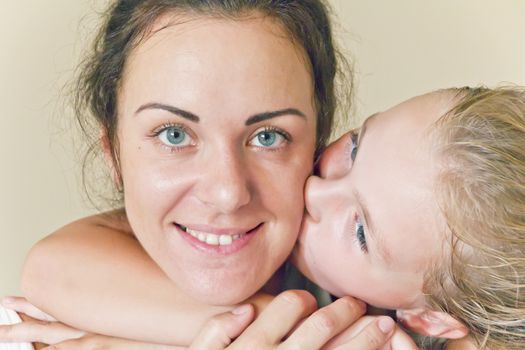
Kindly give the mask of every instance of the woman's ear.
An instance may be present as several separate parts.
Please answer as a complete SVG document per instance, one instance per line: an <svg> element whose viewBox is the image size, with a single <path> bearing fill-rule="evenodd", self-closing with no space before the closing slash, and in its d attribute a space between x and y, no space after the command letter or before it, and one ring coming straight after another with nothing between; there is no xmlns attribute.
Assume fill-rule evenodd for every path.
<svg viewBox="0 0 525 350"><path fill-rule="evenodd" d="M469 332L467 327L462 323L454 318L450 314L440 311L436 311L425 308L418 308L414 309L397 310L397 319L408 328L422 335L452 339L459 339L465 337Z"/></svg>
<svg viewBox="0 0 525 350"><path fill-rule="evenodd" d="M100 136L99 141L103 152L104 160L110 172L112 180L119 191L122 187L122 182L120 174L119 167L115 154L110 141L105 131L100 131Z"/></svg>

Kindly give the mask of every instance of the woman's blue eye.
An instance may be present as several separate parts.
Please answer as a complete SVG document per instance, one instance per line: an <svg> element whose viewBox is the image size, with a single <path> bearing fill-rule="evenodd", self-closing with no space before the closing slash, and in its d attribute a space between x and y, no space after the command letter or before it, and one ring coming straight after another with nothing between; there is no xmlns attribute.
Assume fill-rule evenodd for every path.
<svg viewBox="0 0 525 350"><path fill-rule="evenodd" d="M263 145L268 147L273 145L274 144L276 139L277 139L277 136L275 132L261 132L263 133L259 133L257 136L259 143Z"/></svg>
<svg viewBox="0 0 525 350"><path fill-rule="evenodd" d="M361 250L365 253L367 253L368 249L366 240L365 229L359 218L357 218L355 225L355 232L356 238Z"/></svg>
<svg viewBox="0 0 525 350"><path fill-rule="evenodd" d="M187 133L182 127L174 126L168 126L161 131L158 135L159 139L167 146L175 146L179 147L184 146L191 144L191 137Z"/></svg>
<svg viewBox="0 0 525 350"><path fill-rule="evenodd" d="M252 146L267 148L276 148L281 147L283 143L287 141L287 138L282 132L274 130L264 130L259 132L254 136L250 142Z"/></svg>

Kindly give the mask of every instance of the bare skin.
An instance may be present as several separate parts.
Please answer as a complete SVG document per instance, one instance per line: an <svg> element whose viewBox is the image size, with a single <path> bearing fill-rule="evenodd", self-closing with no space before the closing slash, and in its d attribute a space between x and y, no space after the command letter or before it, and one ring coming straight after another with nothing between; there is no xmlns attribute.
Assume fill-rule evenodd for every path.
<svg viewBox="0 0 525 350"><path fill-rule="evenodd" d="M347 136L346 136L329 148L323 157L321 161L321 180L318 179L314 181L324 181L328 182L333 181L339 177L346 177L348 169L346 165L341 169L339 171L339 161L343 161L346 162L344 156L349 153L345 151L345 147L350 144ZM410 308L414 308L414 310L418 310L424 305L420 303L419 298L414 298L410 296L417 295L418 291L418 283L406 283L401 280L391 281L392 286L396 285L396 283L402 288L410 288L403 293L411 298L405 299L387 298L374 296L373 292L371 295L365 294L361 295L362 298L367 299L373 298L383 300L382 303L389 304L395 303L397 305L405 305L405 312L410 312ZM392 112L387 112L385 118L389 118L399 112L401 115L405 116L410 115L403 109L407 107L410 111L411 107L417 111L425 111L425 109L420 106L418 108L414 108L414 104L422 103L424 107L427 106L433 108L437 108L438 111L447 108L446 104L440 108L439 100L433 100L431 96L425 96L423 97L417 98L412 101L408 103L402 104L401 107L394 108ZM330 206L326 204L322 206L322 201L311 202L315 197L316 189L311 187L318 186L310 180L307 189L307 207L314 220L320 215L318 210L314 207L317 205L321 205L321 210ZM456 327L452 319L450 324L444 328L439 328L433 328L430 330L423 329L422 331L432 331L432 333L436 329L440 332L440 335L448 335L448 336L461 338L465 334L465 330L459 324L459 329L453 327ZM301 246L308 244L310 235L316 234L314 228L316 227L313 223L306 226L304 231L301 236ZM111 239L120 239L127 236L129 240L129 228L121 227L121 236L120 238L110 229L105 233L115 236ZM72 249L66 249L61 248L60 251L78 251L78 248L74 248L74 244L78 244L79 239L75 238L70 241L72 245L68 248ZM370 142L370 138L375 136L374 131L375 124L374 127L370 127L368 131L370 136L361 144L361 147L365 147L367 141ZM336 294L341 294L341 292L338 292L335 288L330 285L323 282L323 278L319 278L321 284ZM348 258L352 258L352 256L347 253L342 252L337 254L334 258L339 258L343 259ZM413 264L405 263L402 267L408 271L412 266L423 264L421 261L417 264ZM421 203L423 197L420 196L421 193L426 193L423 191L414 192L419 195L416 198L417 203ZM422 131L426 130L427 124L416 124ZM89 226L92 230L93 222L86 222L83 224L86 224L85 228L89 230ZM354 166L356 167L361 166L359 159L362 159L356 157ZM406 203L410 209L410 202L412 197L405 197ZM416 276L415 280L416 282L420 280L420 277L418 277L417 270L415 270L413 276ZM348 179L351 181L356 181L355 177L360 173L354 173L351 178ZM424 188L428 182L423 181L418 184ZM59 237L57 241L59 245L63 245L63 239ZM305 269L303 266L303 269L307 274L312 273L307 266ZM346 286L352 287L353 286L359 286L359 283L355 284L347 283ZM439 113L437 111L433 113L426 113L426 115L438 115ZM364 148L366 150L361 149L360 152L371 151L370 148ZM82 234L79 234L77 229L77 233L71 232L70 235L78 235L82 236ZM384 265L378 264L377 269L381 270ZM412 318L417 318L419 314L411 314ZM321 244L317 244L314 246L320 247L324 244L328 244L325 242ZM379 293L381 290L379 286L372 292L378 291ZM373 120L376 124L384 119ZM128 279L133 279L130 274L128 271ZM405 169L408 165L401 165L401 168ZM97 250L92 248L93 250L91 254L95 254ZM88 220L97 220L101 218L92 218ZM147 301L150 303L149 307L153 306L153 302ZM411 181L411 186L414 186L415 181ZM389 247L389 249L397 249L395 245L394 247ZM390 170L389 174L394 174L396 173ZM299 265L301 268L302 261L299 261ZM431 210L433 206L426 206ZM148 259L144 255L141 259ZM155 283L164 283L159 280ZM391 139L396 141L396 136ZM304 234L308 240L304 241L305 237L304 238ZM111 225L105 224L106 228ZM413 258L419 259L422 257L414 257ZM341 287L345 288L345 284L340 286ZM411 172L414 174L418 174L418 172ZM315 221L316 224L319 224L319 221ZM328 274L325 276L329 277L332 276ZM112 223L113 229L116 227ZM88 246L90 244L84 244L84 246ZM137 249L137 252L140 252L140 249ZM357 291L355 292L359 294L361 292ZM409 160L409 164L414 162L410 161ZM414 131L410 134L414 135ZM392 164L400 164L398 162ZM345 208L345 206L341 206L341 208ZM331 213L335 213L332 209ZM349 293L352 291L344 291ZM155 302L159 299L155 298ZM426 122L431 123L431 120ZM337 249L332 251L337 252ZM71 260L71 257L66 258ZM320 267L325 266L323 265L319 265ZM88 273L88 271L84 271L86 272L81 273ZM135 286L140 289L140 286ZM330 269L326 271L333 271ZM378 116L373 118L379 118ZM422 137L421 140L425 140ZM423 170L425 167L423 164ZM372 196L369 193L368 196ZM50 238L52 240L56 238ZM398 241L392 241L395 243ZM363 255L363 252L359 253ZM101 278L98 275L97 278ZM93 307L97 307L95 304ZM353 206L348 206L351 208ZM66 227L66 232L68 229ZM296 259L298 258L296 254ZM304 257L308 255L303 255ZM310 261L315 261L315 259ZM308 261L305 262L308 264ZM345 141L345 137L347 138ZM361 155L358 157L362 157ZM420 160L421 162L424 160ZM427 216L431 216L430 214ZM124 234L124 232L128 232ZM335 281L337 282L337 278ZM431 102L433 101L436 103Z"/></svg>

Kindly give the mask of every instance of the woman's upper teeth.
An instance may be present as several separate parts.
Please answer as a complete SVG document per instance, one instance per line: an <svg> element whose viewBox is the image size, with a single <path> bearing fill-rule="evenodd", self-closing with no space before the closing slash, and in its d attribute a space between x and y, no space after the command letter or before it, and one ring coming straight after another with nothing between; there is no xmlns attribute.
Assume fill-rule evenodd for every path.
<svg viewBox="0 0 525 350"><path fill-rule="evenodd" d="M219 235L185 228L186 232L200 241L210 245L230 245L236 240L240 238L246 234L227 235L223 234Z"/></svg>

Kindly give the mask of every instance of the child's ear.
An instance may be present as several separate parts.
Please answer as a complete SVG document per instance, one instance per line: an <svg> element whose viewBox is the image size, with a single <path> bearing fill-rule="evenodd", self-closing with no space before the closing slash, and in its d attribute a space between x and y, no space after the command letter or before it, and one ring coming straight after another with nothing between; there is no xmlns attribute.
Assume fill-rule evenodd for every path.
<svg viewBox="0 0 525 350"><path fill-rule="evenodd" d="M425 308L418 308L414 309L397 310L397 317L400 322L408 328L422 335L452 339L459 339L464 337L469 333L468 329L464 324L457 320L447 313L440 311L436 311Z"/></svg>

